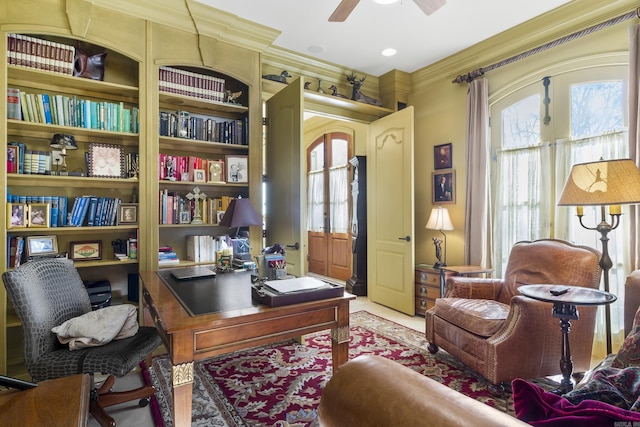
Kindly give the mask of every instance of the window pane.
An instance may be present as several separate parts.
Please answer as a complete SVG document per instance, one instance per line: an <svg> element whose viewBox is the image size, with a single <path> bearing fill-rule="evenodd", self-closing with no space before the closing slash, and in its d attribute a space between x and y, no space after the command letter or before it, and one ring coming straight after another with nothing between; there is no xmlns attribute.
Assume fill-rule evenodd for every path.
<svg viewBox="0 0 640 427"><path fill-rule="evenodd" d="M502 144L503 148L510 148L533 145L539 143L541 139L540 134L540 96L536 94L522 100L510 106L502 111Z"/></svg>
<svg viewBox="0 0 640 427"><path fill-rule="evenodd" d="M321 170L324 168L324 143L318 145L310 152L310 162L309 169L311 172Z"/></svg>
<svg viewBox="0 0 640 427"><path fill-rule="evenodd" d="M331 167L346 165L348 161L348 142L343 139L331 139L332 156L331 161L332 162Z"/></svg>
<svg viewBox="0 0 640 427"><path fill-rule="evenodd" d="M603 134L610 131L623 129L623 94L621 81L602 81L571 85L571 133L573 138L581 138Z"/></svg>

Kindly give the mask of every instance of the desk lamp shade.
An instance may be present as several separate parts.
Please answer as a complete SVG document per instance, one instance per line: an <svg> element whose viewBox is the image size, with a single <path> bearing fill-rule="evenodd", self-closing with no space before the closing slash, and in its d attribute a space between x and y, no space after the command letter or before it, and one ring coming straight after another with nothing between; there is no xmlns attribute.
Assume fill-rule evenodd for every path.
<svg viewBox="0 0 640 427"><path fill-rule="evenodd" d="M606 161L602 160L595 162L578 164L574 165L558 202L558 206L609 205L615 205L640 203L640 171L631 159L618 159Z"/></svg>
<svg viewBox="0 0 640 427"><path fill-rule="evenodd" d="M224 215L219 224L219 225L237 229L236 235L240 227L257 226L262 224L262 219L254 208L249 199L240 197L232 200L226 210Z"/></svg>

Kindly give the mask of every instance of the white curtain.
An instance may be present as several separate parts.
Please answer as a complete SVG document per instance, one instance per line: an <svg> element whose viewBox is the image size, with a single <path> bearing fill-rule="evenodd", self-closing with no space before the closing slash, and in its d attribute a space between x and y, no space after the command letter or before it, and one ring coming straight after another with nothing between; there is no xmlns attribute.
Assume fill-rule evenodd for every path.
<svg viewBox="0 0 640 427"><path fill-rule="evenodd" d="M491 204L489 169L490 171L489 126L488 82L485 78L473 80L470 84L467 99L467 172L464 239L466 243L464 257L465 263L469 265L479 265L486 268L492 268L491 258L492 248Z"/></svg>
<svg viewBox="0 0 640 427"><path fill-rule="evenodd" d="M308 173L308 193L307 198L308 202L307 211L307 231L318 232L324 232L324 171L321 169Z"/></svg>
<svg viewBox="0 0 640 427"><path fill-rule="evenodd" d="M331 233L347 233L350 227L349 216L348 193L349 188L348 171L348 166L345 164L340 166L331 168L329 176L330 184L330 203Z"/></svg>
<svg viewBox="0 0 640 427"><path fill-rule="evenodd" d="M636 24L629 27L629 51L628 84L629 126L628 149L629 158L633 159L640 168L640 74L640 57L639 53L640 45L640 25ZM640 206L636 205L631 205L629 209L629 219L630 227L628 236L630 244L629 265L629 270L627 273L640 268L640 239L637 238L640 231Z"/></svg>

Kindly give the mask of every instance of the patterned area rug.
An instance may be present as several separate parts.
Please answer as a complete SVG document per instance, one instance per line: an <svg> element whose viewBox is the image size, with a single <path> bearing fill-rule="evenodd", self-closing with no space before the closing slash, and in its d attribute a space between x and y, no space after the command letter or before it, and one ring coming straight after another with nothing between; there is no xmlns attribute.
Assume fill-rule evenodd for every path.
<svg viewBox="0 0 640 427"><path fill-rule="evenodd" d="M196 362L192 415L192 426L248 426L265 427L269 426L290 427L317 426L317 408L323 388L330 378L332 370L331 343L328 330L305 336L304 344L289 340L266 346L232 353ZM513 414L511 392L498 389L466 368L442 350L435 355L429 354L424 334L364 311L350 314L350 359L362 354L376 354L398 362L481 402ZM167 356L153 357L152 366L148 371L150 380L157 390L151 406L157 426L173 427L171 418L172 394L170 379L171 364Z"/></svg>

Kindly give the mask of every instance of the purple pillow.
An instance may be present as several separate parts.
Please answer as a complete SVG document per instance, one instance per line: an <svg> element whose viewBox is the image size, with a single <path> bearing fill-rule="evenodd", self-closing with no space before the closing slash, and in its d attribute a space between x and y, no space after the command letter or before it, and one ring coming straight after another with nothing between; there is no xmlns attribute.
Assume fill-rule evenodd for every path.
<svg viewBox="0 0 640 427"><path fill-rule="evenodd" d="M595 426L612 427L614 421L640 421L640 413L619 408L610 404L593 400L584 400L577 404L571 403L568 399L547 391L536 385L521 379L514 379L512 384L514 407L517 418L534 426L557 427L570 427Z"/></svg>

